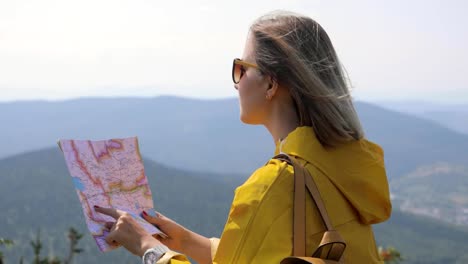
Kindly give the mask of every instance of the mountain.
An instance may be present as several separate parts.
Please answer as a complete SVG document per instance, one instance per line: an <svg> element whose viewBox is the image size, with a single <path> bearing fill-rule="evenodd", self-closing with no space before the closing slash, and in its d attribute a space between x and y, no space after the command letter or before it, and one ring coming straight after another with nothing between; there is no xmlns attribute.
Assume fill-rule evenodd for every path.
<svg viewBox="0 0 468 264"><path fill-rule="evenodd" d="M46 245L52 245L45 248L44 254L64 255L67 250L62 243L66 240L65 233L69 227L74 227L86 234L82 246L85 250L84 254L78 256L77 263L135 263L139 260L121 249L104 254L99 252L92 237L88 234L82 210L63 157L59 150L55 148L25 154L0 160L0 173L1 177L0 192L0 237L15 239L15 246L6 250L7 263L18 263L18 258L22 255L31 260L32 250L29 243L39 229ZM153 194L156 210L192 229L209 236L219 236L225 222L233 195L234 187L241 183L240 177L217 175L202 174L169 168L157 163L144 159L145 169Z"/></svg>
<svg viewBox="0 0 468 264"><path fill-rule="evenodd" d="M400 250L404 258L403 264L437 264L448 263L463 264L468 263L468 253L465 248L468 247L468 230L439 222L435 220L402 212L397 210L393 210L390 220L382 224L375 225L374 229L378 245L392 246Z"/></svg>
<svg viewBox="0 0 468 264"><path fill-rule="evenodd" d="M468 136L451 130L433 121L418 118L411 115L386 110L386 109L369 104L357 104L357 110L362 121L368 138L380 144L385 151L387 171L390 179L396 178L406 174L421 166L424 166L439 162L464 163L468 163Z"/></svg>
<svg viewBox="0 0 468 264"><path fill-rule="evenodd" d="M392 100L381 100L373 102L387 109L405 113L418 114L418 113L431 112L445 111L456 112L468 112L468 102L464 103L439 103L426 101L410 100L390 101Z"/></svg>
<svg viewBox="0 0 468 264"><path fill-rule="evenodd" d="M172 97L157 97L155 98L131 98L105 99L93 98L54 102L37 101L6 103L0 104L0 122L2 126L0 133L0 158L47 147L54 146L57 139L103 139L133 136L138 135L143 156L169 166L194 171L238 175L245 178L273 155L274 144L267 130L260 126L250 126L240 123L237 99L207 100L200 100ZM385 149L385 157L389 177L394 178L409 173L418 167L440 162L449 162L462 163L468 161L468 135L457 133L432 121L424 120L410 115L387 110L378 106L358 101L356 107L365 129L368 138L380 144Z"/></svg>
<svg viewBox="0 0 468 264"><path fill-rule="evenodd" d="M418 101L402 102L397 102L385 101L378 104L390 110L396 111L413 115L425 119L434 121L453 130L461 133L468 134L468 104L438 104Z"/></svg>
<svg viewBox="0 0 468 264"><path fill-rule="evenodd" d="M403 210L431 217L454 224L464 225L468 226L468 168L465 164L439 163L428 166L423 166L418 168L412 172L401 177L391 180L390 183L393 195L393 205Z"/></svg>
<svg viewBox="0 0 468 264"><path fill-rule="evenodd" d="M191 170L230 173L241 173L245 176L264 163L266 158L273 154L274 145L267 131L259 126L245 126L239 120L238 107L235 99L215 100L198 100L173 97L158 97L156 98L84 99L56 102L33 101L0 104L0 122L2 126L0 133L0 158L33 150L54 146L57 139L102 139L138 136L143 155L167 165ZM222 155L231 159L218 159ZM252 154L249 158L244 153Z"/></svg>
<svg viewBox="0 0 468 264"><path fill-rule="evenodd" d="M458 132L463 133L468 135L468 106L466 106L466 111L462 112L454 111L433 111L425 112L419 115L420 117L437 122Z"/></svg>
<svg viewBox="0 0 468 264"><path fill-rule="evenodd" d="M86 234L81 244L85 252L77 256L76 263L136 263L139 259L120 249L105 254L98 252L97 247L87 231L82 211L63 157L57 147L23 154L0 160L0 173L1 177L0 192L0 213L0 237L15 239L16 246L6 250L7 263L17 263L19 256L23 255L30 259L32 252L28 241L33 238L40 227L45 244L52 245L45 248L45 253L60 255L65 252L65 233L68 227L72 226ZM168 167L152 161L144 159L145 168L153 194L156 209L191 229L207 236L219 236L224 225L233 196L234 189L246 179L242 176L238 176L186 171ZM377 240L379 245L397 247L407 259L407 264L424 263L465 263L468 258L468 230L397 211L395 211L388 222L375 226Z"/></svg>

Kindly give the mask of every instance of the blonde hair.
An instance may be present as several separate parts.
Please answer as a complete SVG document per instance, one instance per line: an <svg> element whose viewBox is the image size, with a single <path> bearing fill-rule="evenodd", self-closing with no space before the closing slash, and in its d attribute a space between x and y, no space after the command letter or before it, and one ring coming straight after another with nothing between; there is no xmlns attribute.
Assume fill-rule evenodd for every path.
<svg viewBox="0 0 468 264"><path fill-rule="evenodd" d="M278 84L287 88L294 102L298 116L300 126L312 126L321 145L328 146L335 146L351 140L358 140L364 137L364 133L349 93L347 77L339 61L330 39L324 29L311 18L293 13L282 11L277 11L261 17L252 24L250 30L254 38L256 62L259 66L259 70L264 74L270 75Z"/></svg>

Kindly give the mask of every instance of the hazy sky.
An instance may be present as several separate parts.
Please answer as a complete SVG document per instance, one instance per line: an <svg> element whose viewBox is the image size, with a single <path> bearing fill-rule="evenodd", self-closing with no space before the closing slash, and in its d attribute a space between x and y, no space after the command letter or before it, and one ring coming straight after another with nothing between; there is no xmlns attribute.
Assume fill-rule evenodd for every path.
<svg viewBox="0 0 468 264"><path fill-rule="evenodd" d="M468 9L468 1L379 0L357 1L310 0L300 1L249 0L223 1L208 0L198 1L111 0L0 0L0 101L24 99L60 99L87 96L137 96L174 95L205 98L236 97L231 80L232 58L241 56L248 27L255 18L271 10L285 9L302 13L316 19L327 31L354 85L353 91L355 98L369 100L396 100L405 99L468 103L468 17L465 13Z"/></svg>

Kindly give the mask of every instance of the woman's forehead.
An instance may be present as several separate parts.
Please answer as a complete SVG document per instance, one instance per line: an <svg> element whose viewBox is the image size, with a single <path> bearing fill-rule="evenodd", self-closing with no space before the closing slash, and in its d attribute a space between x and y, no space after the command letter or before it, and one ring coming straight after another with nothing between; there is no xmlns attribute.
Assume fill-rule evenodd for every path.
<svg viewBox="0 0 468 264"><path fill-rule="evenodd" d="M242 59L246 61L255 61L255 56L254 49L255 45L254 38L252 35L253 34L248 34L245 44Z"/></svg>

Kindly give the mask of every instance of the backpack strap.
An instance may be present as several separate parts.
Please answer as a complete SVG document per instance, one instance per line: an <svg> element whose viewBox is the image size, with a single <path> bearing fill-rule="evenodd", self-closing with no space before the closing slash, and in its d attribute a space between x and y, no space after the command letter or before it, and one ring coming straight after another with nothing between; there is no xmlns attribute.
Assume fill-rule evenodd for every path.
<svg viewBox="0 0 468 264"><path fill-rule="evenodd" d="M286 162L292 166L294 170L294 185L293 230L293 256L306 256L306 214L305 191L306 189L314 202L318 210L326 230L318 247L312 256L331 260L340 261L346 248L346 244L340 234L335 230L334 230L316 184L309 172L295 157L282 153L272 158Z"/></svg>

